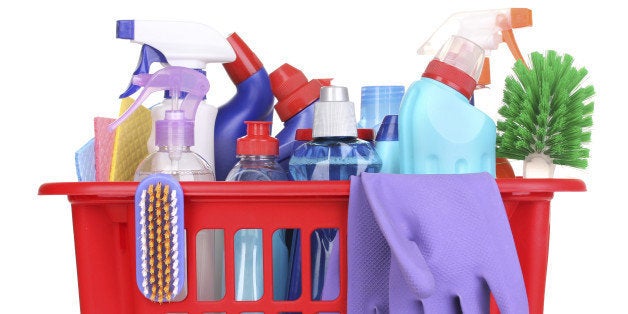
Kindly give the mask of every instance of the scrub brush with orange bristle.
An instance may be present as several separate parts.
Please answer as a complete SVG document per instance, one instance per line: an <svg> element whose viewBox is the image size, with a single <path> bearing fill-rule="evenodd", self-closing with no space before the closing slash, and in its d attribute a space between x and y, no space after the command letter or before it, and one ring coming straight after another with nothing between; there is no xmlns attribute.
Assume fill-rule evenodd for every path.
<svg viewBox="0 0 628 314"><path fill-rule="evenodd" d="M588 165L589 149L582 145L591 141L592 116L594 105L591 99L595 93L593 86L582 86L588 71L584 68L576 68L573 64L574 58L568 54L561 55L551 50L544 55L538 52L531 53L531 67L527 68L522 61L517 61L513 69L515 75L506 78L503 96L503 105L498 112L505 119L497 122L497 156L511 159L524 160L524 177L552 177L555 164L585 169Z"/></svg>
<svg viewBox="0 0 628 314"><path fill-rule="evenodd" d="M185 247L183 193L179 182L170 175L156 174L148 177L140 182L136 191L135 197L136 277L138 287L143 295L152 301L161 303L175 301L184 290L185 276Z"/></svg>

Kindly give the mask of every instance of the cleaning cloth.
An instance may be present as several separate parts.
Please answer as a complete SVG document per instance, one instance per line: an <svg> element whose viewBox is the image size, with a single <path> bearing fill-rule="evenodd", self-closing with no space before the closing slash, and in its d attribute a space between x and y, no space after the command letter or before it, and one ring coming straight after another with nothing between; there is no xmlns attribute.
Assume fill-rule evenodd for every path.
<svg viewBox="0 0 628 314"><path fill-rule="evenodd" d="M352 177L349 205L348 238L348 313L425 313L430 314L467 313L489 313L489 292L493 293L501 313L528 313L528 305L523 278L510 228L498 188L493 177L487 173L469 174L423 175L375 174L364 173L359 177Z"/></svg>
<svg viewBox="0 0 628 314"><path fill-rule="evenodd" d="M108 126L116 120L113 118L95 117L94 120L95 146L95 161L96 181L103 182L109 181L115 135L115 133L108 130Z"/></svg>
<svg viewBox="0 0 628 314"><path fill-rule="evenodd" d="M95 158L95 142L94 138L92 138L80 148L75 152L75 164L77 176L79 182L91 182L96 181Z"/></svg>
<svg viewBox="0 0 628 314"><path fill-rule="evenodd" d="M147 143L152 127L152 122L150 110L142 106L131 114L129 118L125 121L116 129L115 134L109 181L133 181L134 177L134 173L139 164L148 154ZM133 104L134 99L128 97L121 100L120 116Z"/></svg>

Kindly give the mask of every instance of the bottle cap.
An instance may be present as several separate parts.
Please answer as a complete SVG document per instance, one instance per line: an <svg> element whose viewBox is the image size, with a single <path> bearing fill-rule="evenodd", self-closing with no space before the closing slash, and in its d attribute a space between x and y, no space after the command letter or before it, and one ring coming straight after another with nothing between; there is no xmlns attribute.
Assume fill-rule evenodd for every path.
<svg viewBox="0 0 628 314"><path fill-rule="evenodd" d="M387 115L383 120L376 137L376 141L398 141L398 115Z"/></svg>
<svg viewBox="0 0 628 314"><path fill-rule="evenodd" d="M321 87L330 85L331 79L314 79L308 82L307 78L301 71L286 63L279 67L269 75L272 90L279 103L275 104L275 109L281 121L285 122L307 107L319 98Z"/></svg>
<svg viewBox="0 0 628 314"><path fill-rule="evenodd" d="M232 33L227 39L227 40L235 52L236 57L235 61L228 63L224 63L223 66L234 84L237 85L259 71L264 66L256 55L237 33Z"/></svg>
<svg viewBox="0 0 628 314"><path fill-rule="evenodd" d="M399 112L400 104L405 90L404 86L363 86L361 89L361 117L359 125L362 127L368 127L373 128L382 121L385 116L390 115L397 115Z"/></svg>
<svg viewBox="0 0 628 314"><path fill-rule="evenodd" d="M449 86L462 94L469 100L477 84L477 81L481 73L484 60L484 50L479 46L466 38L458 36L452 36L448 42L444 45L435 57L429 64L423 74L423 77L431 78Z"/></svg>
<svg viewBox="0 0 628 314"><path fill-rule="evenodd" d="M271 136L271 122L267 121L245 121L247 128L247 135L238 139L237 142L236 155L278 156L279 152L279 143L277 139Z"/></svg>
<svg viewBox="0 0 628 314"><path fill-rule="evenodd" d="M348 90L346 87L336 86L321 87L319 100L315 104L313 128L313 138L326 137L357 137L357 130L354 103L349 101Z"/></svg>

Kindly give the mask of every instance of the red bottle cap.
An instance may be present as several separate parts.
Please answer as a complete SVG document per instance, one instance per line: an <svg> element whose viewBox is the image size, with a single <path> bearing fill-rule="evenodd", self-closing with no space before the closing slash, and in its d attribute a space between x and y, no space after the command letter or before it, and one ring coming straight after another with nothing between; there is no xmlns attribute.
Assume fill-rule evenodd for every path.
<svg viewBox="0 0 628 314"><path fill-rule="evenodd" d="M313 139L312 136L312 129L310 128L308 129L297 129L295 133L295 140L300 141L310 141ZM367 141L373 141L374 139L374 133L373 129L369 128L359 128L358 130L357 128L358 138Z"/></svg>
<svg viewBox="0 0 628 314"><path fill-rule="evenodd" d="M274 156L278 156L279 152L279 143L277 139L271 136L271 122L267 121L245 121L247 128L247 135L238 139L237 140L236 155Z"/></svg>
<svg viewBox="0 0 628 314"><path fill-rule="evenodd" d="M451 65L435 59L430 62L422 76L436 80L456 90L462 94L468 99L470 99L477 83L473 78L461 70Z"/></svg>
<svg viewBox="0 0 628 314"><path fill-rule="evenodd" d="M237 85L251 76L261 69L264 65L248 46L239 36L236 32L226 38L233 48L236 55L236 60L230 63L222 64L234 84Z"/></svg>
<svg viewBox="0 0 628 314"><path fill-rule="evenodd" d="M319 98L321 87L330 85L332 79L314 79L308 82L307 78L301 71L286 63L279 67L269 75L272 90L279 103L275 104L275 109L282 122L286 121L307 107Z"/></svg>

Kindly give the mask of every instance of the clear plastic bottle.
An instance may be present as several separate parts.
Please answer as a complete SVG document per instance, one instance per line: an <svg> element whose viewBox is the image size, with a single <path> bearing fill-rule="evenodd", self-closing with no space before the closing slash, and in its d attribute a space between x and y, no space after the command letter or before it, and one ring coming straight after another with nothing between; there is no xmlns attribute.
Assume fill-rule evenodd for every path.
<svg viewBox="0 0 628 314"><path fill-rule="evenodd" d="M295 151L289 162L289 168L292 176L296 181L315 180L349 180L351 175L358 175L363 172L379 172L382 165L381 160L372 144L357 137L357 130L354 104L349 101L347 88L338 86L321 87L319 102L315 103L314 123L312 132L313 140L299 146ZM335 259L334 255L338 254L337 229L320 229L315 230L311 237L312 275L312 298L316 300L327 299L324 295L337 296L338 286L337 278L334 283L325 279L329 268L339 266L328 262ZM297 232L296 244L301 243ZM295 280L291 279L291 287Z"/></svg>
<svg viewBox="0 0 628 314"><path fill-rule="evenodd" d="M169 148L166 146L159 146L157 151L152 153L140 163L135 173L134 181L140 181L153 173L159 173L170 174L180 181L215 181L215 175L213 171L213 167L199 155L190 150L190 146L183 146L175 148ZM171 152L176 150L180 152L180 157L177 161L173 161L170 156Z"/></svg>
<svg viewBox="0 0 628 314"><path fill-rule="evenodd" d="M277 161L279 150L278 140L270 136L271 122L261 121L245 121L247 128L247 135L237 140L236 153L239 160L226 177L226 181L287 181L288 177L286 172ZM252 301L259 300L263 294L263 268L262 229L241 229L236 234L234 239L235 257L235 278L236 300ZM287 291L288 265L288 250L285 238L285 230L279 230L273 233L272 243L273 259L273 288L275 300L285 300ZM258 314L262 312L246 312Z"/></svg>

